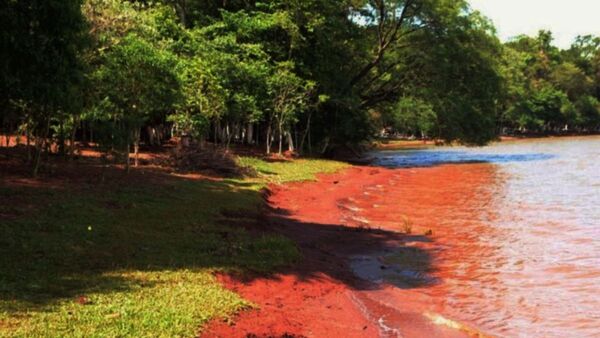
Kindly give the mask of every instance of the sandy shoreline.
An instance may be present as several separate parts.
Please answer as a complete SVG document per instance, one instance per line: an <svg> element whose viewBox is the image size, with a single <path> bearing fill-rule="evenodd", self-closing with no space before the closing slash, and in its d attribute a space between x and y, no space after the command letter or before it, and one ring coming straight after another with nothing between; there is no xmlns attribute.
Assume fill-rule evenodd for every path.
<svg viewBox="0 0 600 338"><path fill-rule="evenodd" d="M482 336L476 331L449 320L418 305L423 299L406 299L406 294L394 292L395 287L370 278L388 266L378 261L378 255L393 251L408 240L426 238L425 234L407 235L396 227L384 224L374 226L356 214L355 198L365 194L366 189L381 187L398 180L398 171L371 167L354 167L336 174L321 175L317 181L270 187L269 201L269 226L296 242L304 257L300 263L274 276L237 278L233 276L218 276L222 283L258 306L258 309L246 311L233 319L233 323L213 322L202 332L202 337L392 337L400 336L409 337L427 336L449 337Z"/></svg>

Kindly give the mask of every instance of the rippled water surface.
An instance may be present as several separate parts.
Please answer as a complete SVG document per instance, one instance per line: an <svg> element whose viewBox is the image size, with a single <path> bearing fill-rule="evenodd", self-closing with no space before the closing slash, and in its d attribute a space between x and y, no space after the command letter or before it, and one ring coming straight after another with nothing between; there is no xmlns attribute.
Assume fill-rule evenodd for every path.
<svg viewBox="0 0 600 338"><path fill-rule="evenodd" d="M489 334L515 337L600 337L600 137L507 142L483 148L439 148L423 150L378 153L379 164L392 167L401 167L395 180L387 186L368 187L363 196L355 201L359 215L371 223L395 226L413 234L402 249L383 258L390 267L384 278L397 286L400 299L415 299L423 304L424 311L432 311L475 327ZM411 257L411 247L422 249L419 257Z"/></svg>

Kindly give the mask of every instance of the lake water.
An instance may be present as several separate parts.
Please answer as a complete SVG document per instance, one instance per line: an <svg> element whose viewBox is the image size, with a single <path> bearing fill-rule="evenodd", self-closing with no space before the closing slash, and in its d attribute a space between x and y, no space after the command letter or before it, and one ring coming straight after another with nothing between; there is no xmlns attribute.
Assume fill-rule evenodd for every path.
<svg viewBox="0 0 600 338"><path fill-rule="evenodd" d="M396 307L417 307L419 311L438 314L495 336L526 337L600 337L600 137L582 137L506 142L482 148L455 147L381 152L377 154L377 164L401 169L389 186L365 187L364 195L354 201L357 215L373 225L395 226L411 234L396 252L383 253L378 259L387 267L380 277L385 283L395 285L395 296L384 296L397 299Z"/></svg>

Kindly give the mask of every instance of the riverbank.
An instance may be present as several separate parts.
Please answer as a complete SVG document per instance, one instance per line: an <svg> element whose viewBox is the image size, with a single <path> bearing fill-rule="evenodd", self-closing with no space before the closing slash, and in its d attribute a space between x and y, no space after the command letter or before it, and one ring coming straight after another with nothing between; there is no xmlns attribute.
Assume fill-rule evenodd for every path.
<svg viewBox="0 0 600 338"><path fill-rule="evenodd" d="M436 146L437 145L444 144L440 141L438 142L435 140L425 140L391 139L381 139L375 144L374 148L377 150L403 150L422 149ZM498 140L491 142L493 144L498 143L528 141L545 140L551 140L555 139L558 140L578 138L600 137L600 133L591 133L589 134L576 134L542 135L533 134L531 135L505 136L500 136Z"/></svg>
<svg viewBox="0 0 600 338"><path fill-rule="evenodd" d="M219 273L240 274L247 276L266 276L299 261L301 257L293 241L269 230L263 223L263 188L271 182L286 182L312 179L316 173L337 171L348 166L339 162L311 160L269 162L254 158L241 158L240 166L249 166L258 173L257 177L239 177L227 178L199 173L183 173L152 163L131 169L128 175L120 165L103 166L95 157L83 157L70 161L51 158L38 179L31 178L20 148L0 148L6 156L0 156L0 322L0 337L80 336L85 337L194 336L213 318L227 320L237 313L257 305L222 286L214 276Z"/></svg>
<svg viewBox="0 0 600 338"><path fill-rule="evenodd" d="M170 172L168 168L143 166L126 175L121 168L106 168L78 162L51 166L51 175L40 179L26 178L18 166L2 166L3 236L2 256L12 258L1 263L7 277L0 281L0 336L41 336L45 333L92 336L104 335L135 336L154 333L164 336L200 334L205 337L245 337L249 336L318 337L328 336L373 337L383 335L459 337L478 333L439 314L436 308L423 307L424 302L413 294L397 294L396 286L379 282L377 277L392 267L385 256L390 253L407 252L401 271L413 266L426 272L432 269L432 260L427 249L408 247L414 242L426 241L438 229L430 223L425 227L391 211L408 206L418 212L429 212L424 200L397 202L410 194L406 190L393 196L387 218L376 215L379 208L371 203L371 198L386 198L385 189L405 187L404 171L370 167L351 167L343 163L317 160L289 160L267 161L244 156L238 164L258 172L257 178L226 178ZM435 185L445 184L456 172L441 177L437 171L418 176L425 180L409 186L427 190L433 177ZM408 290L426 285L418 280L410 280Z"/></svg>
<svg viewBox="0 0 600 338"><path fill-rule="evenodd" d="M258 305L258 309L243 313L233 320L233 326L226 323L215 323L201 336L206 337L245 337L249 335L263 337L329 337L333 336L356 337L378 337L378 327L362 313L352 296L352 290L367 285L354 277L348 265L346 253L377 243L382 246L390 239L384 234L375 234L360 228L359 223L342 224L343 210L339 204L341 200L359 193L362 185L383 184L392 172L388 170L361 168L350 168L339 174L320 175L317 183L295 183L284 185L271 185L268 200L271 209L269 214L270 224L276 231L293 240L298 246L303 257L302 261L292 268L267 278L259 278L249 282L244 277L220 276L226 287Z"/></svg>
<svg viewBox="0 0 600 338"><path fill-rule="evenodd" d="M371 167L353 167L334 174L319 175L318 181L271 186L267 199L270 206L268 218L270 227L296 243L303 257L300 263L273 276L254 278L248 282L246 276L220 275L219 280L229 289L258 305L257 309L242 312L228 323L220 321L213 322L203 333L201 337L328 337L429 336L444 337L483 336L476 330L445 318L422 304L422 299L401 298L394 292L395 286L371 280L370 275L383 273L389 265L379 259L386 253L401 251L408 242L427 239L433 230L415 226L409 229L401 221L371 224L367 217L361 217L357 211L364 210L365 206L358 207L357 203L366 196L366 191L398 183L398 171ZM431 259L426 251L410 250L409 264L425 271L431 268ZM363 264L356 272L356 260L362 260ZM388 301L395 298L397 303ZM420 287L418 282L412 287Z"/></svg>

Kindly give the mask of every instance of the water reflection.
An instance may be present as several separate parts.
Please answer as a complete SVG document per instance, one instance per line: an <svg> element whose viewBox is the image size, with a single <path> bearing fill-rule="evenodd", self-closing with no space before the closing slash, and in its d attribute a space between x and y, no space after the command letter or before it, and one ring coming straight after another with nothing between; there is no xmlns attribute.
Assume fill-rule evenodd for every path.
<svg viewBox="0 0 600 338"><path fill-rule="evenodd" d="M522 154L498 153L481 153L468 151L454 150L417 150L419 151L385 152L376 154L376 164L387 167L398 167L402 168L413 167L426 167L445 164L461 164L484 163L501 163L518 162L541 161L552 159L555 155L540 153L526 153Z"/></svg>

